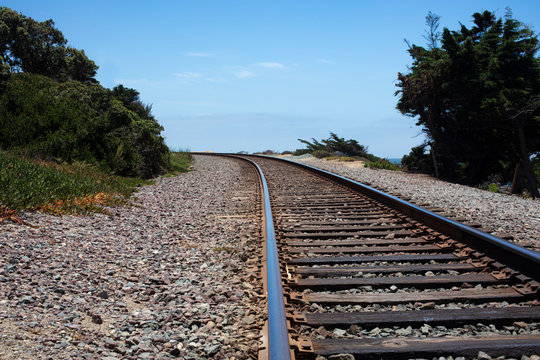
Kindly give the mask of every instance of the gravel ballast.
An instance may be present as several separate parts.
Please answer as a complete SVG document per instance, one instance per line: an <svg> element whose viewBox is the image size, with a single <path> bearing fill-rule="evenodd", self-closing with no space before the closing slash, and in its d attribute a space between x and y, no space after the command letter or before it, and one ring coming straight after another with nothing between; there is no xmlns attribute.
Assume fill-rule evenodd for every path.
<svg viewBox="0 0 540 360"><path fill-rule="evenodd" d="M56 217L38 213L24 213L21 218L38 228L5 223L0 224L0 359L164 359L171 358L194 359L256 359L259 343L258 336L265 319L265 305L256 267L261 250L256 175L251 166L235 160L197 155L193 171L173 177L157 179L154 185L142 187L132 198L133 206L113 209L107 214Z"/></svg>
<svg viewBox="0 0 540 360"><path fill-rule="evenodd" d="M398 171L378 170L361 167L353 167L338 163L312 158L296 160L302 163L335 173L397 196L409 198L412 203L442 208L445 213L453 217L465 218L470 222L481 224L483 229L487 230L494 235L510 234L514 237L512 241L531 250L540 251L540 200L528 199L513 195L501 194L453 183L443 181L424 175L407 173ZM294 161L294 156L288 158Z"/></svg>

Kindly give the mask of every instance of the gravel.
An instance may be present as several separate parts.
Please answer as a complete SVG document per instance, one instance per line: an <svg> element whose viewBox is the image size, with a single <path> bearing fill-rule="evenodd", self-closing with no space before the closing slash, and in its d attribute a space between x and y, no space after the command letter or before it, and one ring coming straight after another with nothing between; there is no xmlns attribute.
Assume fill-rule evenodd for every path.
<svg viewBox="0 0 540 360"><path fill-rule="evenodd" d="M407 197L410 202L420 205L438 207L445 210L445 214L454 217L464 218L473 223L480 223L484 229L495 235L511 234L514 238L512 241L531 250L540 251L540 200L527 199L514 195L501 194L466 186L443 181L426 175L412 174L398 171L378 170L341 164L313 158L297 160L303 163L338 174L400 197Z"/></svg>
<svg viewBox="0 0 540 360"><path fill-rule="evenodd" d="M255 173L250 166L231 159L197 156L193 171L174 177L157 179L154 185L142 187L132 198L133 206L112 209L106 214L56 217L32 212L22 214L22 219L38 228L7 223L0 224L0 359L157 359L179 358L188 359L253 359L257 357L259 334L265 319L265 304L257 266L260 252L260 224L258 215Z"/></svg>

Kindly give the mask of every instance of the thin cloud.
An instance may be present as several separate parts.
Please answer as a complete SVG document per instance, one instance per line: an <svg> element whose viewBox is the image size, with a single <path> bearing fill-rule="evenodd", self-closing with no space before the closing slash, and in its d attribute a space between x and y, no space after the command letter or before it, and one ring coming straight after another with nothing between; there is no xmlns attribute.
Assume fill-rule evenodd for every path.
<svg viewBox="0 0 540 360"><path fill-rule="evenodd" d="M255 74L254 73L247 70L239 70L234 73L234 75L238 78L249 78L255 76Z"/></svg>
<svg viewBox="0 0 540 360"><path fill-rule="evenodd" d="M316 62L323 63L331 63L331 61L326 59L320 58L319 59L315 59Z"/></svg>
<svg viewBox="0 0 540 360"><path fill-rule="evenodd" d="M207 81L217 83L222 83L227 82L227 79L220 77L209 77L204 79Z"/></svg>
<svg viewBox="0 0 540 360"><path fill-rule="evenodd" d="M196 57L214 57L215 55L211 53L197 52L191 52L187 53L187 56Z"/></svg>
<svg viewBox="0 0 540 360"><path fill-rule="evenodd" d="M266 68L283 69L287 67L286 66L280 63L274 62L262 62L257 64L257 66L263 67Z"/></svg>
<svg viewBox="0 0 540 360"><path fill-rule="evenodd" d="M192 79L196 78L201 77L201 74L192 72L184 72L182 73L177 73L173 74L177 77L178 77L186 79Z"/></svg>

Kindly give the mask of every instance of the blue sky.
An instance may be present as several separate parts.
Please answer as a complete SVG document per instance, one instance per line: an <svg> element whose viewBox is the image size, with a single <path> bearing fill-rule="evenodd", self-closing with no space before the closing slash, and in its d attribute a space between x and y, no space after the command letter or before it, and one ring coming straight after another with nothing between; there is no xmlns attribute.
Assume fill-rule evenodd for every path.
<svg viewBox="0 0 540 360"><path fill-rule="evenodd" d="M143 102L153 104L153 114L165 128L164 135L169 146L176 149L227 151L293 150L303 146L295 139L328 138L330 130L345 138L355 138L377 156L400 157L424 140L415 121L398 113L394 94L397 72L406 72L410 60L404 38L418 45L424 45L425 16L430 11L441 16L441 28L458 29L460 22L470 27L473 12L489 10L502 17L507 6L511 8L515 18L539 31L540 1L333 1L329 0L261 1L207 0L187 1L127 1L1 0L0 4L39 20L53 19L72 46L83 50L99 67L97 79L109 89L119 84L138 89Z"/></svg>

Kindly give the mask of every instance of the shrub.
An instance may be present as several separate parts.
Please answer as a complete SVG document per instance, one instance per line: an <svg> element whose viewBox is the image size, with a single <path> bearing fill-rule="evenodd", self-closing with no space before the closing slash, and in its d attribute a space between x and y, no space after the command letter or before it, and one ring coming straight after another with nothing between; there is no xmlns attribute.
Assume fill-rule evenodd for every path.
<svg viewBox="0 0 540 360"><path fill-rule="evenodd" d="M328 151L324 150L314 150L312 154L313 156L320 159L333 156L334 154Z"/></svg>
<svg viewBox="0 0 540 360"><path fill-rule="evenodd" d="M300 156L302 155L311 153L311 150L307 149L297 149L294 151L294 155L296 156Z"/></svg>
<svg viewBox="0 0 540 360"><path fill-rule="evenodd" d="M537 184L540 186L540 154L536 154L531 160L531 164L533 168L534 173L536 177Z"/></svg>
<svg viewBox="0 0 540 360"><path fill-rule="evenodd" d="M500 193L501 191L499 189L498 185L494 183L490 183L488 186L488 191L496 193Z"/></svg>
<svg viewBox="0 0 540 360"><path fill-rule="evenodd" d="M57 82L44 76L31 74L14 74L6 81L4 91L0 96L0 149L9 150L22 150L28 154L68 162L82 161L99 165L103 169L118 175L148 178L162 173L168 165L169 151L160 134L163 129L149 113L149 108L140 106L130 110L119 100L114 97L112 92L95 83L84 83L76 81Z"/></svg>
<svg viewBox="0 0 540 360"><path fill-rule="evenodd" d="M335 133L330 132L330 136L328 139L324 139L320 142L313 138L311 142L301 139L297 139L302 143L306 144L308 150L312 152L319 150L322 150L330 152L333 154L353 156L363 156L367 154L367 147L359 144L356 140L352 139L346 140L343 138L338 137Z"/></svg>
<svg viewBox="0 0 540 360"><path fill-rule="evenodd" d="M433 173L434 171L433 164L430 153L426 151L427 144L426 144L415 147L413 147L408 155L404 155L401 161L401 165L409 171L413 172L428 173Z"/></svg>
<svg viewBox="0 0 540 360"><path fill-rule="evenodd" d="M364 166L368 168L375 169L396 170L400 170L400 168L391 162L387 159L379 159L376 161L370 161L365 163Z"/></svg>

